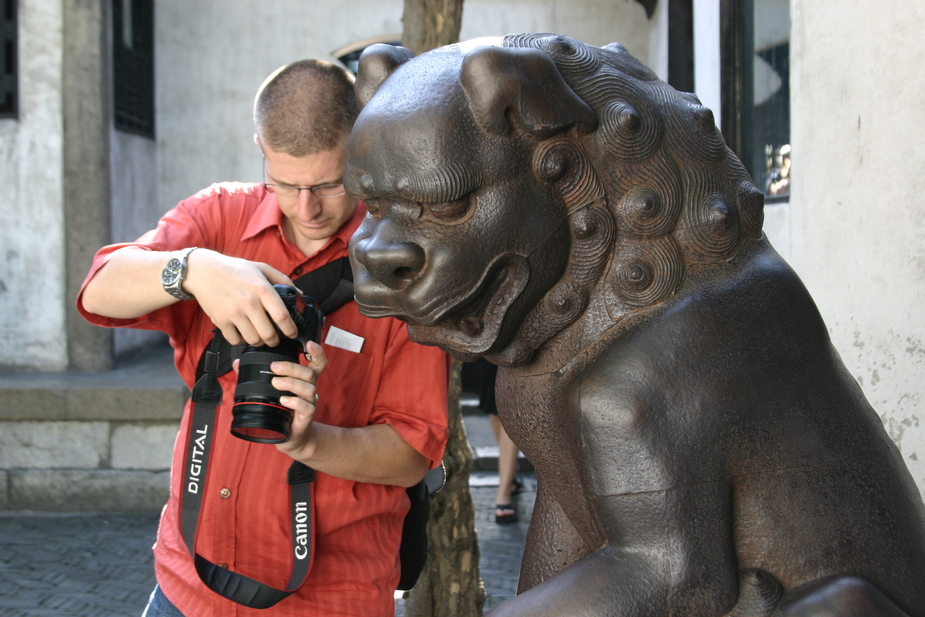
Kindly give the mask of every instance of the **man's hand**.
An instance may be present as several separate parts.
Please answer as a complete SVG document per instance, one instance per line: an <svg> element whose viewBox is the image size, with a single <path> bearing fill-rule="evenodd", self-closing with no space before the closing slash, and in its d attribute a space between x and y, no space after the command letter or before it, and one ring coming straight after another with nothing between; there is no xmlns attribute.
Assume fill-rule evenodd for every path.
<svg viewBox="0 0 925 617"><path fill-rule="evenodd" d="M277 346L281 340L272 323L277 324L284 335L290 338L296 338L298 331L278 293L273 288L274 284L294 285L288 276L265 264L226 256L211 250L197 249L191 253L188 259L188 273L183 286L186 291L194 296L203 310L221 331L227 341L233 345L245 342L251 345Z"/></svg>
<svg viewBox="0 0 925 617"><path fill-rule="evenodd" d="M273 363L270 368L276 376L271 383L280 390L292 392L295 397L281 397L280 403L293 411L290 440L275 446L282 452L316 470L341 479L401 486L412 486L423 478L431 462L411 447L392 426L383 423L353 428L346 428L315 422L316 407L320 396L315 387L316 380L327 365L327 360L320 345L310 341L305 348L311 359L306 367L288 362Z"/></svg>
<svg viewBox="0 0 925 617"><path fill-rule="evenodd" d="M327 365L327 360L321 347L317 342L309 341L304 348L311 359L307 366L288 362L273 362L270 367L275 376L272 380L272 385L279 390L291 392L294 396L280 396L280 404L293 411L289 440L276 446L282 452L295 458L298 453L310 446L312 427L319 395L315 385L318 377Z"/></svg>
<svg viewBox="0 0 925 617"><path fill-rule="evenodd" d="M191 252L187 260L188 268L182 290L193 295L200 306L231 344L278 345L279 337L271 322L277 323L284 335L295 338L297 330L273 284L293 285L288 276L265 264L226 256L211 250L200 248ZM97 272L84 289L81 299L84 309L92 313L118 319L134 319L178 302L163 289L160 274L174 252L148 251L129 245L113 253L106 264Z"/></svg>

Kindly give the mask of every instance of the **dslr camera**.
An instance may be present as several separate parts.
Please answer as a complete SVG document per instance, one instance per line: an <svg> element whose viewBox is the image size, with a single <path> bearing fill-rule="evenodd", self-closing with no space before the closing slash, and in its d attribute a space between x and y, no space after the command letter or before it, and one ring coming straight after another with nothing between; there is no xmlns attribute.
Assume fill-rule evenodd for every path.
<svg viewBox="0 0 925 617"><path fill-rule="evenodd" d="M280 391L271 385L273 374L269 365L275 361L286 361L298 363L306 342L319 340L325 317L313 299L304 296L292 286L278 284L273 286L281 298L298 330L297 338L289 338L282 334L277 324L273 323L281 339L277 346L246 346L241 354L237 384L234 394L231 429L232 434L247 441L272 444L286 442L289 437L292 412L280 404L280 396L293 396L290 392Z"/></svg>

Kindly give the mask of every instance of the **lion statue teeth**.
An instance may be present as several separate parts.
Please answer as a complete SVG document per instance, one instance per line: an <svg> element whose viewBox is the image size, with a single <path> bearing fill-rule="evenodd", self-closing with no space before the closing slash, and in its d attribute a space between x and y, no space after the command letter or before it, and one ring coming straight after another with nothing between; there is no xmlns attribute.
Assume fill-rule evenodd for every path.
<svg viewBox="0 0 925 617"><path fill-rule="evenodd" d="M538 495L524 553L518 595L490 615L694 616L925 616L925 510L918 490L875 413L833 349L825 325L804 285L763 236L763 198L695 95L675 91L617 43L599 49L559 35L531 33L460 43L414 57L402 48L376 44L362 55L356 89L363 108L351 137L345 181L349 193L364 200L369 214L350 242L357 301L366 316L398 316L417 342L439 346L466 361L482 356L499 365L497 395L502 423L537 469Z"/></svg>

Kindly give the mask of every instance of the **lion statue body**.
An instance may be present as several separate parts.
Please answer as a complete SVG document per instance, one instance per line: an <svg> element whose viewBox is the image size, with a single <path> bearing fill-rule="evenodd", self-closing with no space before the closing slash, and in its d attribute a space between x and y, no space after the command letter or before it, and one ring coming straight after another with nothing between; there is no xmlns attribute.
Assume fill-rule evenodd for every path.
<svg viewBox="0 0 925 617"><path fill-rule="evenodd" d="M482 356L499 365L497 392L501 422L537 470L538 494L524 553L518 596L494 609L491 615L698 616L925 616L925 510L918 490L875 413L830 343L827 329L805 287L762 235L763 197L717 131L712 113L692 95L674 91L616 43L599 49L556 34L526 34L454 45L413 57L401 48L374 45L362 56L356 89L363 108L350 141L345 183L351 194L366 201L368 215L351 242L357 301L366 316L395 316L407 323L412 340L438 346L466 361Z"/></svg>

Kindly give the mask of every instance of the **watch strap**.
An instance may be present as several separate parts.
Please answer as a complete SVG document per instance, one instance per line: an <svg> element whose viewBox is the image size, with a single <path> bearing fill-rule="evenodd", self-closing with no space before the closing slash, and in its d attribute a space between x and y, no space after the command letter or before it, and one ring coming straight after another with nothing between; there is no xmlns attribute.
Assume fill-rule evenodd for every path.
<svg viewBox="0 0 925 617"><path fill-rule="evenodd" d="M173 260L179 260L180 264L180 272L174 281L169 284L164 282L162 273L162 283L166 292L172 296L180 300L189 300L194 299L194 296L183 291L182 284L186 277L188 266L188 257L192 251L199 247L190 247L181 250L178 255L170 259L164 270L165 275Z"/></svg>

